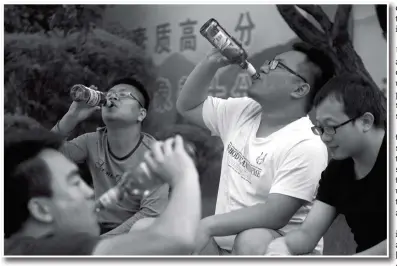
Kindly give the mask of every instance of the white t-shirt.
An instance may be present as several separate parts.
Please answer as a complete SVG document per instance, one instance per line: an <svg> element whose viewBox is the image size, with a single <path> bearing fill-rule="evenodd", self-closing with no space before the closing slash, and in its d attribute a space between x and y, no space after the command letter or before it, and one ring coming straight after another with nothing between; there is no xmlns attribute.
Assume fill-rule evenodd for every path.
<svg viewBox="0 0 397 266"><path fill-rule="evenodd" d="M221 174L219 185L215 214L221 214L260 203L265 203L269 194L277 193L305 200L307 203L299 209L286 226L279 230L284 233L297 228L305 219L315 198L321 173L326 168L328 156L327 150L320 138L312 133L311 129L312 123L308 117L304 117L289 124L265 138L257 138L256 134L261 121L261 105L248 97L223 99L208 96L203 106L203 116L204 122L211 132L222 139L224 146ZM223 237L214 237L220 248L231 250L233 246L235 235ZM316 250L322 253L323 239L317 245Z"/></svg>

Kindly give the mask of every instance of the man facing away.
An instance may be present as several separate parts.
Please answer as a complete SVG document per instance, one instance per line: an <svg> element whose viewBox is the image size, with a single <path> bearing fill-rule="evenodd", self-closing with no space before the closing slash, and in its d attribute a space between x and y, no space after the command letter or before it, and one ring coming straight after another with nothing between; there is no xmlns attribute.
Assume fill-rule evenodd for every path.
<svg viewBox="0 0 397 266"><path fill-rule="evenodd" d="M146 116L150 99L143 85L135 79L129 78L125 78L114 81L105 97L113 104L101 107L102 118L106 126L99 129L95 132L84 134L66 143L61 150L71 160L78 163L86 162L92 176L95 198L99 198L106 191L117 184L125 171L135 167L142 161L144 153L149 150L154 138L141 130L142 124ZM168 202L168 185L163 185L149 195L141 197L129 197L125 199L112 209L106 209L99 212L98 216L101 228L101 233L109 236L128 232L135 223L141 219L157 217L162 211ZM66 137L76 126L94 113L99 107L91 107L83 103L73 102L65 115L52 130Z"/></svg>
<svg viewBox="0 0 397 266"><path fill-rule="evenodd" d="M218 69L228 64L227 60L214 48L206 58L199 63L189 76L180 93L177 102L178 111L187 119L202 127L210 130L212 134L220 137L224 145L223 159L215 215L204 218L200 224L194 254L217 255L227 254L248 255L263 255L272 239L282 236L302 223L310 209L317 189L319 178L327 163L327 153L325 145L311 131L312 124L307 115L310 110L315 93L333 74L330 61L322 54L306 44L296 44L293 50L278 55L271 61L264 62L260 70L260 79L254 80L252 86L247 90L248 97L223 99L208 96L208 87ZM315 253L322 253L322 242L319 238Z"/></svg>
<svg viewBox="0 0 397 266"><path fill-rule="evenodd" d="M313 129L314 133L321 136L322 141L326 144L333 159L322 174L318 195L313 207L304 223L295 231L290 232L284 237L276 240L269 245L268 255L297 255L310 253L318 241L326 232L338 214L344 215L357 243L356 255L387 255L387 141L386 126L387 116L386 99L381 91L366 80L356 74L344 74L330 80L317 95L314 102L317 124Z"/></svg>
<svg viewBox="0 0 397 266"><path fill-rule="evenodd" d="M153 144L152 153L146 153L144 160L152 172L159 178L168 183L173 190L169 203L162 214L150 225L145 229L102 239L98 236L100 230L96 217L93 191L81 178L77 165L58 151L63 143L62 137L43 129L15 131L5 135L4 198L5 210L4 214L5 246L4 252L6 256L17 255L181 255L191 253L201 213L201 201L198 174L193 162L184 149L182 140L179 136Z"/></svg>

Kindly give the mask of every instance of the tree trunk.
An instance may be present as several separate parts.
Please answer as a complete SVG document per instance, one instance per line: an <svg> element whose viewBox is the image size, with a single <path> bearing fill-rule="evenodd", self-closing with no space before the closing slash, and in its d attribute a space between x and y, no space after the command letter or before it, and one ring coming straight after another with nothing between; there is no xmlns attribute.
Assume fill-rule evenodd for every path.
<svg viewBox="0 0 397 266"><path fill-rule="evenodd" d="M335 70L335 75L339 75L347 72L356 73L368 80L375 86L378 87L365 67L361 58L354 49L348 31L348 22L352 7L351 5L339 5L334 18L333 23L319 5L301 5L297 6L291 5L277 5L278 10L281 15L289 26L297 35L301 40L310 44L322 51L332 60ZM314 18L320 24L320 30L301 14L298 8L302 9Z"/></svg>

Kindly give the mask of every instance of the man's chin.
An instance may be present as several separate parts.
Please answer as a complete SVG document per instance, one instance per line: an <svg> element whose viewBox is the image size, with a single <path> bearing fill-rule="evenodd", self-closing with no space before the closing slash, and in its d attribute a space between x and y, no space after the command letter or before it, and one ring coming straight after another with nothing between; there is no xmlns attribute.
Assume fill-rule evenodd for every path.
<svg viewBox="0 0 397 266"><path fill-rule="evenodd" d="M247 89L247 97L251 97L250 98L254 95L253 90L254 89L251 88Z"/></svg>
<svg viewBox="0 0 397 266"><path fill-rule="evenodd" d="M349 156L343 153L337 152L330 152L330 155L332 159L337 160L343 160L348 158Z"/></svg>
<svg viewBox="0 0 397 266"><path fill-rule="evenodd" d="M246 96L251 99L257 102L258 102L258 96L256 92L252 89L248 89L247 92Z"/></svg>
<svg viewBox="0 0 397 266"><path fill-rule="evenodd" d="M108 122L111 122L119 120L119 118L116 113L105 113L107 114L102 114L102 118L105 124Z"/></svg>

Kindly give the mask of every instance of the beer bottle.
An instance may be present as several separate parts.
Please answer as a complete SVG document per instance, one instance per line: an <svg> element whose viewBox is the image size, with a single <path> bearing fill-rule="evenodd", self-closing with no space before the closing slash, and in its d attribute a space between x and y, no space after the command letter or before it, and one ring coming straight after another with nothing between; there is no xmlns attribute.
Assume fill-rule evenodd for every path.
<svg viewBox="0 0 397 266"><path fill-rule="evenodd" d="M214 18L210 18L200 29L200 33L216 48L219 49L220 53L228 59L232 63L236 63L242 68L246 70L251 75L252 79L258 79L260 76L250 62L247 61L248 54L243 48Z"/></svg>
<svg viewBox="0 0 397 266"><path fill-rule="evenodd" d="M128 170L122 176L118 184L100 196L96 202L95 208L97 212L105 208L107 208L124 199L127 195L136 196L146 196L151 193L154 189L163 184L163 181L153 175L153 174L148 167L145 162L141 162L136 168ZM195 147L191 142L184 140L184 147L189 156L193 159L196 165L197 163L197 156L196 152Z"/></svg>
<svg viewBox="0 0 397 266"><path fill-rule="evenodd" d="M81 84L75 84L70 90L70 97L71 97L73 101L79 102L83 102L90 106L94 107L96 106L103 105L107 103L106 96L103 92L98 91L85 86Z"/></svg>

